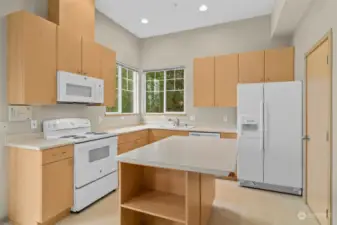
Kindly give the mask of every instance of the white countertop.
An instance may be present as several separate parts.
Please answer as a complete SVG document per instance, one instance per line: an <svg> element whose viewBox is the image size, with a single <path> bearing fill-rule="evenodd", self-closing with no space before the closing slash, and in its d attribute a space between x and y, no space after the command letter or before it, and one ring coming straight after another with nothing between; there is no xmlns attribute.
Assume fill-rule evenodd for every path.
<svg viewBox="0 0 337 225"><path fill-rule="evenodd" d="M214 127L208 126L210 127L204 126L195 126L191 128L179 127L171 127L163 125L149 124L147 125L142 125L134 126L119 128L103 129L103 131L106 131L111 132L117 134L121 134L133 132L140 131L148 129L152 129L171 130L187 131L192 132L205 132L226 133L237 133L237 129L235 128L230 128Z"/></svg>
<svg viewBox="0 0 337 225"><path fill-rule="evenodd" d="M117 156L117 160L121 162L149 166L187 171L209 174L217 176L228 176L231 172L235 172L236 168L237 148L236 140L224 139L216 139L209 137L189 137L173 136L168 138L123 154Z"/></svg>
<svg viewBox="0 0 337 225"><path fill-rule="evenodd" d="M73 144L75 143L75 141L69 140L60 139L54 140L48 140L44 139L42 134L27 134L25 135L11 135L7 137L6 144L7 147L11 147L22 148L32 150L43 150L63 146ZM102 130L104 131L118 135L133 132L140 131L148 129L154 129L175 130L188 131L213 132L236 133L236 129L217 128L207 127L194 127L189 129L184 127L166 127L159 125L154 124L150 125L139 125L120 128L116 128L104 129Z"/></svg>

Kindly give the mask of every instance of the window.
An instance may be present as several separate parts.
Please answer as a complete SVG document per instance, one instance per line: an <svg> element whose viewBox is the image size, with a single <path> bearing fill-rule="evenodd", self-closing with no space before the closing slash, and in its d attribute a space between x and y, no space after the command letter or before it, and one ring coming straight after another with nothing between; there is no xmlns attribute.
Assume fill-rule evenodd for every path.
<svg viewBox="0 0 337 225"><path fill-rule="evenodd" d="M107 114L111 114L132 113L137 113L138 109L137 104L138 76L138 72L136 71L117 64L116 69L116 96L115 107L107 107L106 110Z"/></svg>
<svg viewBox="0 0 337 225"><path fill-rule="evenodd" d="M146 108L146 113L185 113L185 103L184 73L184 69L172 69L174 70L157 71L145 72L146 80L146 102L145 100Z"/></svg>

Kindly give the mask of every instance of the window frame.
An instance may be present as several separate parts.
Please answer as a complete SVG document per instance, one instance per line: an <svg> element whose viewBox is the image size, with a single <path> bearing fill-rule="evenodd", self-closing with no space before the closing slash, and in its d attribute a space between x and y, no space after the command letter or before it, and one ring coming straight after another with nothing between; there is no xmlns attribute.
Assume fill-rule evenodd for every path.
<svg viewBox="0 0 337 225"><path fill-rule="evenodd" d="M150 115L148 116L155 115L186 115L186 89L187 85L186 78L186 72L185 67L179 67L175 68L170 68L168 69L143 71L142 75L142 79L144 80L142 87L144 91L143 92L142 99L144 100L143 103L143 107L145 115ZM179 91L184 91L184 111L180 112L177 112L167 111L167 88L166 90L167 82L167 71L171 71L182 70L184 71L183 82L184 80L184 89ZM147 112L147 106L146 108L147 102L147 83L146 74L150 72L156 72L154 73L160 72L164 72L164 108L163 113L157 112Z"/></svg>
<svg viewBox="0 0 337 225"><path fill-rule="evenodd" d="M116 63L116 67L118 68L118 74L115 75L118 76L118 84L116 84L116 88L118 91L117 97L118 99L118 111L116 112L107 112L107 107L105 110L105 115L109 116L118 115L134 115L139 114L139 74L140 74L138 70L134 68L132 68L120 63ZM122 110L122 91L123 93L122 85L122 81L123 79L122 74L122 70L123 68L127 70L127 75L129 70L133 71L133 112L129 113L123 113Z"/></svg>

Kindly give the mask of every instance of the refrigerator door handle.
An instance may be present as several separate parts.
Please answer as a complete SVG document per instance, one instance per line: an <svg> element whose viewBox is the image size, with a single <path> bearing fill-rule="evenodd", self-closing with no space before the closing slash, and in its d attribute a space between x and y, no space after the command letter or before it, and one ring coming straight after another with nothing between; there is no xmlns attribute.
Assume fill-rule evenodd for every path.
<svg viewBox="0 0 337 225"><path fill-rule="evenodd" d="M260 139L260 147L263 152L264 146L264 103L262 100L260 103L260 128L259 128L261 136Z"/></svg>

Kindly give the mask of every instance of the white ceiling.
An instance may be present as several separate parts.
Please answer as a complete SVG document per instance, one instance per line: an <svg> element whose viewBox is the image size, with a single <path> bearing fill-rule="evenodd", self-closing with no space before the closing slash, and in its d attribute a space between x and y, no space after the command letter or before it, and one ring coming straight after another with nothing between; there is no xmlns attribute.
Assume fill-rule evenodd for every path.
<svg viewBox="0 0 337 225"><path fill-rule="evenodd" d="M103 13L138 37L143 38L171 33L203 27L260 16L264 15L271 14L274 8L275 0L96 0L96 8ZM204 12L199 12L199 6L205 3L208 7L208 11ZM141 18L147 18L150 22L145 25L140 22Z"/></svg>

